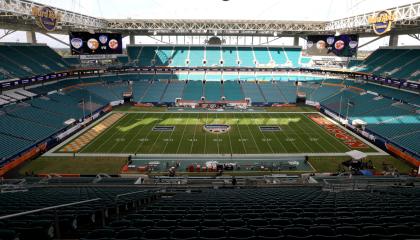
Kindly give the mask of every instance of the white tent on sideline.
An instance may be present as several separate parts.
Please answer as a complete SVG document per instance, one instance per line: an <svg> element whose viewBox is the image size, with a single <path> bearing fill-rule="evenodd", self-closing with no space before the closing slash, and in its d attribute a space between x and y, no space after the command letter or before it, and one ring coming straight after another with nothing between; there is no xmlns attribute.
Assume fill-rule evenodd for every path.
<svg viewBox="0 0 420 240"><path fill-rule="evenodd" d="M345 153L347 154L347 155L351 157L352 157L353 160L360 160L367 157L367 154L363 152L357 150L353 150Z"/></svg>

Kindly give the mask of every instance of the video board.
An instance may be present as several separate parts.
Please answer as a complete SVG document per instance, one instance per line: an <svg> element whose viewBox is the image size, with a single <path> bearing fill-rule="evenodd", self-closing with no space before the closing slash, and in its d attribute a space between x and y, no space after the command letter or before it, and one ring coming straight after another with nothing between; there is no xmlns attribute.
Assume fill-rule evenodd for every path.
<svg viewBox="0 0 420 240"><path fill-rule="evenodd" d="M337 36L331 35L309 35L307 38L307 54L314 56L333 56L346 57L350 57L354 56L357 52L358 47L359 43L359 35L341 35Z"/></svg>
<svg viewBox="0 0 420 240"><path fill-rule="evenodd" d="M122 54L122 38L121 34L115 33L100 33L78 32L72 32L69 34L70 38L71 51L72 55L81 55L104 54Z"/></svg>

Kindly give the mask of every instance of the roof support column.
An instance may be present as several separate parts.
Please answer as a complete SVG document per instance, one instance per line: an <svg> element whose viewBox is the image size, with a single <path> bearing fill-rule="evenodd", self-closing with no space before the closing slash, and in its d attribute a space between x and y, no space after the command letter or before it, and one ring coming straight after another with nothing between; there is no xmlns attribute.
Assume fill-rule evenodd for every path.
<svg viewBox="0 0 420 240"><path fill-rule="evenodd" d="M135 35L132 33L130 33L129 36L129 41L130 45L134 45L135 43Z"/></svg>
<svg viewBox="0 0 420 240"><path fill-rule="evenodd" d="M299 46L299 37L298 36L294 36L293 46Z"/></svg>
<svg viewBox="0 0 420 240"><path fill-rule="evenodd" d="M389 46L392 47L396 47L398 46L398 42L399 38L398 34L392 33L390 35L389 42Z"/></svg>
<svg viewBox="0 0 420 240"><path fill-rule="evenodd" d="M27 31L26 34L27 42L29 43L33 43L33 44L37 43L35 31Z"/></svg>

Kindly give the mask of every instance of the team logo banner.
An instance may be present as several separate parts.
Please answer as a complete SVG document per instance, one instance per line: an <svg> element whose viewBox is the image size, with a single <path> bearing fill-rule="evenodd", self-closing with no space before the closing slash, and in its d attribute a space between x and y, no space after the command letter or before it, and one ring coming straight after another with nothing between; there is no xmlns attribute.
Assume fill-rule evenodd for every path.
<svg viewBox="0 0 420 240"><path fill-rule="evenodd" d="M375 15L374 15L368 18L368 22L372 25L373 30L377 35L381 35L386 33L390 31L392 27L392 24L395 20L395 15L388 11L382 11Z"/></svg>
<svg viewBox="0 0 420 240"><path fill-rule="evenodd" d="M43 7L41 8L35 5L32 9L32 14L35 18L38 25L42 28L48 31L54 31L56 28L61 18L60 14L55 11L50 7Z"/></svg>

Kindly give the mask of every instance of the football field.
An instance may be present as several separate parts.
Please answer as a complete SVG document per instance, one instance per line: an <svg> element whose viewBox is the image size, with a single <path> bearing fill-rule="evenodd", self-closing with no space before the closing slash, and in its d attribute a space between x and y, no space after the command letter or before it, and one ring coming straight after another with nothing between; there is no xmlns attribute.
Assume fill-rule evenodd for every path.
<svg viewBox="0 0 420 240"><path fill-rule="evenodd" d="M353 150L346 142L338 138L308 117L315 113L178 113L145 113L125 113L106 128L100 127L101 121L93 127L101 130L82 145L77 152L84 153L109 153L152 154L265 154L288 153L342 153ZM225 133L212 133L207 131L202 127L207 124L226 124L231 128ZM367 152L377 152L372 148L368 146L356 150ZM64 146L57 151L63 153Z"/></svg>

